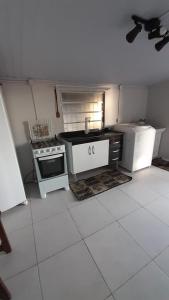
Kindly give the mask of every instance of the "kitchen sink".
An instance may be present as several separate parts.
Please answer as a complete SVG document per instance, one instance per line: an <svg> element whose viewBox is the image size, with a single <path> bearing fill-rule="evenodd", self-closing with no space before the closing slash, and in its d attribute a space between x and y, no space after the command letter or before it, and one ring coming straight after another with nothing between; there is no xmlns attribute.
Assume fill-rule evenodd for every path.
<svg viewBox="0 0 169 300"><path fill-rule="evenodd" d="M64 140L68 142L72 143L72 145L80 144L85 143L97 141L107 139L113 134L115 133L111 131L108 131L105 129L101 130L92 130L88 133L86 135L85 131L82 130L80 131L64 132L59 134L59 137Z"/></svg>
<svg viewBox="0 0 169 300"><path fill-rule="evenodd" d="M99 140L100 137L104 135L104 134L103 130L95 130L91 131L87 134L83 131L82 130L80 131L68 132L60 133L60 137L68 141L68 142L72 142L72 144L84 143L85 142Z"/></svg>
<svg viewBox="0 0 169 300"><path fill-rule="evenodd" d="M60 137L67 138L86 138L98 136L103 135L103 131L102 130L98 130L90 131L90 132L86 134L83 130L80 131L66 132L59 134L62 136Z"/></svg>

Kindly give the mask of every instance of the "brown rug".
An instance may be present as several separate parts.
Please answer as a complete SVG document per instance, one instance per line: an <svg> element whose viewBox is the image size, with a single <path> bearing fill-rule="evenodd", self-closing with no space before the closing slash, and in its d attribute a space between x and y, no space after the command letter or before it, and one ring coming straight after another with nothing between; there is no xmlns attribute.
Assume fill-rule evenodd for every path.
<svg viewBox="0 0 169 300"><path fill-rule="evenodd" d="M132 177L126 175L118 171L108 170L107 170L102 173L92 177L75 182L70 184L70 187L72 191L75 195L78 200L80 201L91 197L101 193L112 188L120 185L124 183L128 182L132 180Z"/></svg>
<svg viewBox="0 0 169 300"><path fill-rule="evenodd" d="M155 158L154 160L153 158L152 165L153 165L160 168L165 170L168 171L169 171L169 161L167 161L161 158Z"/></svg>

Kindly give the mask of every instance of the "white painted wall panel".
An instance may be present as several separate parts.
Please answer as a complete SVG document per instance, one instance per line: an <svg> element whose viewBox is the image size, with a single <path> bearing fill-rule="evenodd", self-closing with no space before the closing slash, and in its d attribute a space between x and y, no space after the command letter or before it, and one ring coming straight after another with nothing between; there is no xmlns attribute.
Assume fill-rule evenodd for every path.
<svg viewBox="0 0 169 300"><path fill-rule="evenodd" d="M118 114L118 104L119 94L119 90L118 86L113 86L112 88L107 91L106 90L105 97L105 126L109 126L113 125L117 122Z"/></svg>
<svg viewBox="0 0 169 300"><path fill-rule="evenodd" d="M119 113L119 123L125 123L138 121L139 119L143 119L146 117L147 101L148 91L147 87L143 86L121 86L120 92Z"/></svg>
<svg viewBox="0 0 169 300"><path fill-rule="evenodd" d="M3 86L4 95L13 134L18 157L23 177L24 177L33 169L31 148L29 144L29 134L28 130L27 121L31 120L35 120L35 113L31 90L29 84L26 82L22 82L18 83L4 83ZM55 108L54 87L52 86L35 84L33 87L34 96L37 114L38 118L49 118L52 122L52 128L53 134L57 134L63 130L62 113L60 119L56 119L55 112ZM61 111L60 104L59 105L60 112Z"/></svg>
<svg viewBox="0 0 169 300"><path fill-rule="evenodd" d="M149 90L148 101L147 118L150 122L155 123L161 127L162 128L166 128L166 130L162 135L160 147L159 152L159 156L169 159L169 81L168 83L164 83L152 86L151 86Z"/></svg>

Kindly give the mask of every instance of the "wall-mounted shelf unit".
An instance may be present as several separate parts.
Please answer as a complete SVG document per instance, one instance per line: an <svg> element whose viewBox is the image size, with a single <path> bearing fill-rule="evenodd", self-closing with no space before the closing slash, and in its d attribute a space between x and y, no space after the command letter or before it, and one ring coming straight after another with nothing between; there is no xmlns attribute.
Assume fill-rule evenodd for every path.
<svg viewBox="0 0 169 300"><path fill-rule="evenodd" d="M63 92L61 95L62 101L62 105L64 125L64 130L66 131L70 131L83 130L85 125L85 119L86 117L90 118L89 124L89 128L92 129L101 129L103 125L104 119L104 93L102 92Z"/></svg>
<svg viewBox="0 0 169 300"><path fill-rule="evenodd" d="M93 113L98 113L101 111L75 111L71 112L65 112L65 114L73 114L71 113L76 114L80 114Z"/></svg>
<svg viewBox="0 0 169 300"><path fill-rule="evenodd" d="M80 104L81 106L82 102L83 101L68 101L63 103L65 104L63 105L69 104L67 105L74 104ZM94 103L92 104L96 103L97 105L98 101L86 101L86 103Z"/></svg>
<svg viewBox="0 0 169 300"><path fill-rule="evenodd" d="M82 123L85 124L85 121L77 121L73 122L68 122L63 124L78 124ZM102 120L92 120L89 122L100 122Z"/></svg>

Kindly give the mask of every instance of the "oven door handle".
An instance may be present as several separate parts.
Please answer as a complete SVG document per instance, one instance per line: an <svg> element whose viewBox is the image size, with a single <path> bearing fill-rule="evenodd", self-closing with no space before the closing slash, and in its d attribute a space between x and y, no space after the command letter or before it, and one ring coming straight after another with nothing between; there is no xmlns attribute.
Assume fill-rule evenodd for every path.
<svg viewBox="0 0 169 300"><path fill-rule="evenodd" d="M54 155L51 155L43 157L38 158L39 161L51 160L57 158L61 157L64 155L62 154L58 154Z"/></svg>

